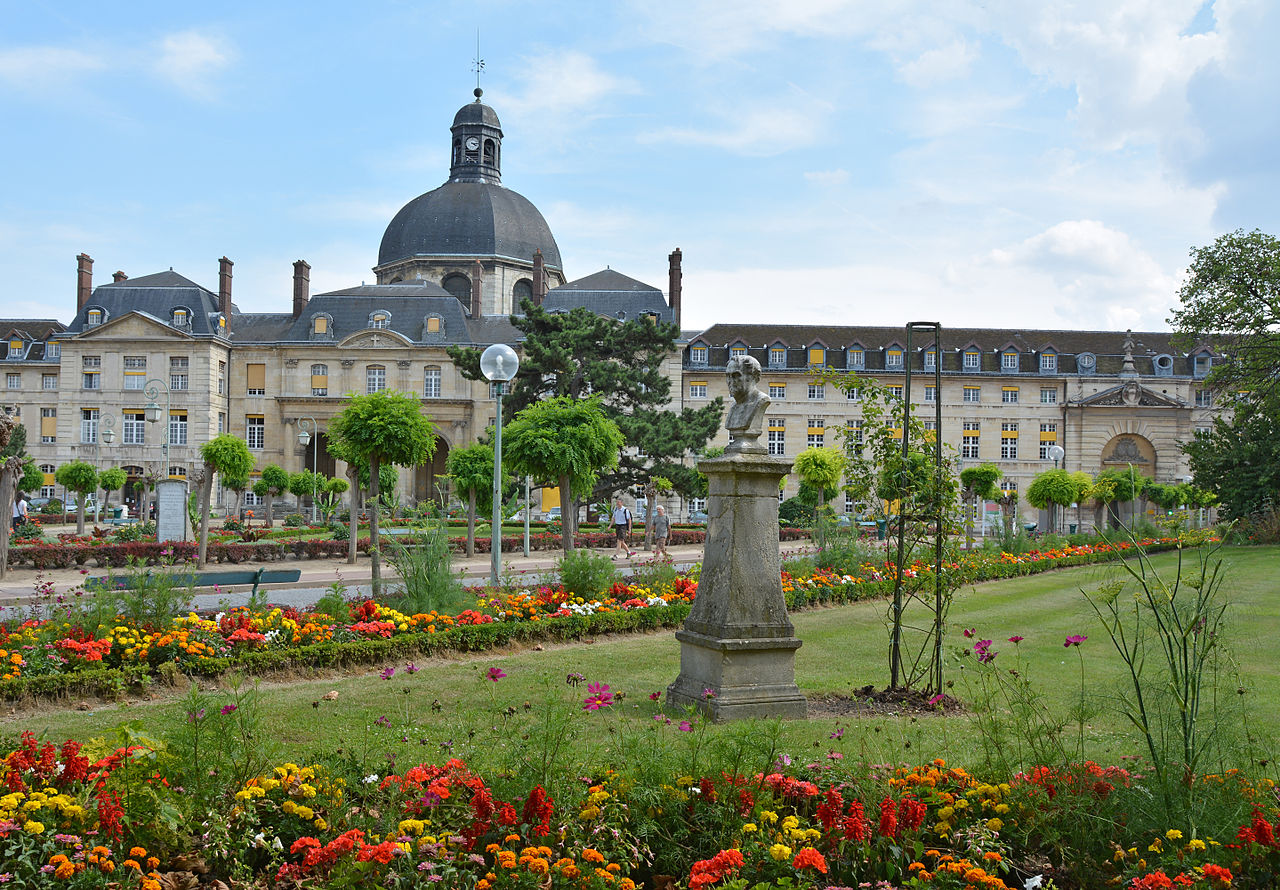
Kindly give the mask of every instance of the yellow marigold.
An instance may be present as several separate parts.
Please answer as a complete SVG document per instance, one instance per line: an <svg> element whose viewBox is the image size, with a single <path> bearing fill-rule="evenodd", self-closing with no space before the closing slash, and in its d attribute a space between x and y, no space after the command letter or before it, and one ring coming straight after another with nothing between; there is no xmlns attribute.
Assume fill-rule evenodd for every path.
<svg viewBox="0 0 1280 890"><path fill-rule="evenodd" d="M1171 841L1177 841L1182 839L1183 835L1181 831L1177 829L1170 829L1165 833L1165 838Z"/></svg>
<svg viewBox="0 0 1280 890"><path fill-rule="evenodd" d="M23 829L26 833L33 834L41 834L44 832L45 828L44 824L35 820L28 819L23 825Z"/></svg>
<svg viewBox="0 0 1280 890"><path fill-rule="evenodd" d="M780 862L789 859L791 855L791 848L781 843L776 843L769 848L769 854L774 860Z"/></svg>
<svg viewBox="0 0 1280 890"><path fill-rule="evenodd" d="M752 833L758 831L758 827L753 823L747 823L743 825L742 830L745 833Z"/></svg>
<svg viewBox="0 0 1280 890"><path fill-rule="evenodd" d="M986 827L990 830L999 832L1004 826L1003 821L997 817L986 821Z"/></svg>
<svg viewBox="0 0 1280 890"><path fill-rule="evenodd" d="M636 884L629 878L623 878L619 883L620 890L636 890Z"/></svg>
<svg viewBox="0 0 1280 890"><path fill-rule="evenodd" d="M1206 845L1203 840L1196 838L1189 841L1187 845L1187 851L1206 851Z"/></svg>

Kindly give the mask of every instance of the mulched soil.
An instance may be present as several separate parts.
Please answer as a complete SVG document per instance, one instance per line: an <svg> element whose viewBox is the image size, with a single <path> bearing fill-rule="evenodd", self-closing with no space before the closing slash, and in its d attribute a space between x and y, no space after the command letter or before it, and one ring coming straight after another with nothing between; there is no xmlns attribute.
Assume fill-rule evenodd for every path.
<svg viewBox="0 0 1280 890"><path fill-rule="evenodd" d="M946 716L963 714L966 710L960 700L945 694L940 700L934 701L934 697L921 690L894 688L876 690L871 684L855 690L852 695L837 695L833 694L808 698L808 713L810 718L848 717Z"/></svg>

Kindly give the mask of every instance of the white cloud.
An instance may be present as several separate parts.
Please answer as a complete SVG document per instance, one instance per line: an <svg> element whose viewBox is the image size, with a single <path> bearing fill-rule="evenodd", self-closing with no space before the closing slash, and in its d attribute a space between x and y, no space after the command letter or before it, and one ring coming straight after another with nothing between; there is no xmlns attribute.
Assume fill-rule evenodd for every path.
<svg viewBox="0 0 1280 890"><path fill-rule="evenodd" d="M962 39L955 39L942 46L924 51L914 59L898 66L898 73L902 80L913 87L924 88L965 77L972 63L978 56L977 47Z"/></svg>
<svg viewBox="0 0 1280 890"><path fill-rule="evenodd" d="M19 91L38 92L66 87L83 75L104 68L105 64L101 58L78 50L60 47L43 46L39 47L20 47L12 49L0 50L0 83L5 83Z"/></svg>
<svg viewBox="0 0 1280 890"><path fill-rule="evenodd" d="M832 187L844 185L849 181L849 172L842 168L832 170L818 171L810 171L803 174L807 181L823 187Z"/></svg>
<svg viewBox="0 0 1280 890"><path fill-rule="evenodd" d="M671 142L679 144L711 146L747 156L770 156L816 143L826 130L823 121L829 120L833 107L832 103L817 98L793 85L788 95L772 99L757 98L746 108L733 108L731 112L716 111L721 124L709 127L670 127L639 134L640 142Z"/></svg>
<svg viewBox="0 0 1280 890"><path fill-rule="evenodd" d="M593 57L578 51L548 51L521 59L519 66L518 89L511 92L496 90L485 97L485 101L501 108L504 115L537 119L540 130L550 125L563 126L571 124L574 118L595 113L607 104L604 100L619 93L639 93L639 86L634 80L614 75L602 69Z"/></svg>
<svg viewBox="0 0 1280 890"><path fill-rule="evenodd" d="M199 98L211 98L216 91L215 77L232 62L235 53L222 38L192 29L167 35L160 43L160 55L154 63L154 71L182 91Z"/></svg>

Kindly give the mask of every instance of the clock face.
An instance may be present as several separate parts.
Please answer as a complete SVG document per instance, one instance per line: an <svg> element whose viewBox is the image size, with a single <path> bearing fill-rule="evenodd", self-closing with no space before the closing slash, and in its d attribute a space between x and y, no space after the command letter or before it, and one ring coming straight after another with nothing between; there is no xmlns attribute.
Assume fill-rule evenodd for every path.
<svg viewBox="0 0 1280 890"><path fill-rule="evenodd" d="M480 145L480 140L476 137L472 136L467 138L465 144L467 149L473 151L477 150Z"/></svg>

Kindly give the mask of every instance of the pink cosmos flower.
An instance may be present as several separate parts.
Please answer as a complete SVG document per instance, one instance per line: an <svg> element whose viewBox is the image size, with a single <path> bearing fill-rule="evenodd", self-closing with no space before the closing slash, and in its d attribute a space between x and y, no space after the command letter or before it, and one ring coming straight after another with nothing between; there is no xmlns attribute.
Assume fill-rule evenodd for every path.
<svg viewBox="0 0 1280 890"><path fill-rule="evenodd" d="M654 692L649 695L649 699L652 701L656 701L660 700L661 696L661 692Z"/></svg>
<svg viewBox="0 0 1280 890"><path fill-rule="evenodd" d="M221 708L220 712L223 716L227 716L237 710L237 705L233 704L228 704Z"/></svg>
<svg viewBox="0 0 1280 890"><path fill-rule="evenodd" d="M1069 648L1072 646L1078 646L1088 639L1086 635L1070 635L1065 638L1064 647Z"/></svg>
<svg viewBox="0 0 1280 890"><path fill-rule="evenodd" d="M685 720L680 722L678 729L682 732L691 732L693 727L689 721Z"/></svg>
<svg viewBox="0 0 1280 890"><path fill-rule="evenodd" d="M486 674L486 678L496 683L507 676L501 668L495 666L489 668Z"/></svg>
<svg viewBox="0 0 1280 890"><path fill-rule="evenodd" d="M412 674L420 670L413 662L406 663L405 669L406 673Z"/></svg>
<svg viewBox="0 0 1280 890"><path fill-rule="evenodd" d="M1009 642L1016 644L1020 643L1024 638L1023 636L1016 635L1009 638L1008 639Z"/></svg>
<svg viewBox="0 0 1280 890"><path fill-rule="evenodd" d="M379 674L383 680L390 680L393 676L395 672L395 669L391 667L388 667Z"/></svg>
<svg viewBox="0 0 1280 890"><path fill-rule="evenodd" d="M597 710L610 706L614 703L614 695L607 684L591 683L588 687L589 695L584 701L583 710Z"/></svg>

